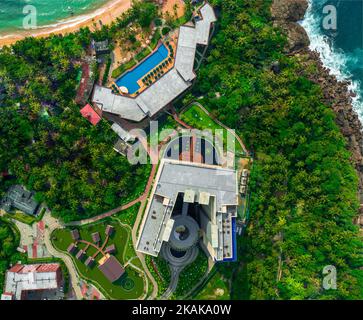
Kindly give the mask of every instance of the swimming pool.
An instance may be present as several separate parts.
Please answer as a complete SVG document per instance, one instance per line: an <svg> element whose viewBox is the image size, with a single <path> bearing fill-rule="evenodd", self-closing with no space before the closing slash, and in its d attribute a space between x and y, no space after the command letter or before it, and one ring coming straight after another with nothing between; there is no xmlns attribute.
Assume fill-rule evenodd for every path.
<svg viewBox="0 0 363 320"><path fill-rule="evenodd" d="M136 67L126 73L117 80L116 83L119 87L123 86L128 89L129 94L134 93L141 88L137 83L138 80L142 78L150 71L158 65L165 59L168 57L168 51L164 44L161 44L157 50L143 61Z"/></svg>

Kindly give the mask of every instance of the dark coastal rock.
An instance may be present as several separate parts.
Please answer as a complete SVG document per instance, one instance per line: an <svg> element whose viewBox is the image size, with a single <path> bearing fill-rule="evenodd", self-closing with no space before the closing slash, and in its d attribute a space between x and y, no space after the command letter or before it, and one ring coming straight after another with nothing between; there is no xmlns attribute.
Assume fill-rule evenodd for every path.
<svg viewBox="0 0 363 320"><path fill-rule="evenodd" d="M310 45L310 41L306 32L304 28L298 24L294 22L289 22L281 26L285 31L287 35L288 40L288 44L286 48L285 48L289 53L299 51L304 48L308 47Z"/></svg>
<svg viewBox="0 0 363 320"><path fill-rule="evenodd" d="M308 2L305 0L275 0L271 7L271 12L272 16L275 20L279 20L295 22L303 19L303 18L308 7Z"/></svg>
<svg viewBox="0 0 363 320"><path fill-rule="evenodd" d="M297 23L296 22L303 19L306 10L308 6L307 0L275 0L271 6L271 15L274 21L274 26L279 27L286 33L288 39L288 43L286 47L285 46L285 51L289 53L301 50L301 49L309 46L310 41L306 32L304 28Z"/></svg>
<svg viewBox="0 0 363 320"><path fill-rule="evenodd" d="M295 22L302 19L308 6L307 0L274 0L271 8L271 12L274 24L282 28L286 33L288 37L288 45L286 50L300 60L301 64L301 74L307 77L312 81L321 87L323 95L323 102L332 108L336 115L336 122L347 141L347 147L352 155L351 161L355 164L359 179L359 186L358 195L362 205L360 214L362 218L363 210L363 140L362 125L356 113L352 107L352 98L356 95L348 89L349 83L348 81L339 82L334 75L329 74L329 70L322 64L319 53L310 51L308 47L310 42L304 29Z"/></svg>

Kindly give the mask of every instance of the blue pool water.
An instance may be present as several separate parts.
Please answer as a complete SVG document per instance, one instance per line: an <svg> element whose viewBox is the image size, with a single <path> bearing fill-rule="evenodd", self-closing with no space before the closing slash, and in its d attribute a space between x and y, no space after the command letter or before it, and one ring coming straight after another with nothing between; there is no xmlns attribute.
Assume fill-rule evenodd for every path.
<svg viewBox="0 0 363 320"><path fill-rule="evenodd" d="M158 65L165 59L168 57L168 50L163 43L157 50L136 67L132 70L127 72L116 81L116 83L119 87L123 86L127 88L130 94L134 93L141 88L138 86L137 81L147 74L150 71Z"/></svg>

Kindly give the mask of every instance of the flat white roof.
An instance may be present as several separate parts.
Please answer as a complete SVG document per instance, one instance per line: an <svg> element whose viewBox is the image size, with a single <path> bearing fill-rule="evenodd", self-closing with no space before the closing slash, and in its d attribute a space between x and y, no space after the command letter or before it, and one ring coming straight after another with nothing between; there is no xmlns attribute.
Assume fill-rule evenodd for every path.
<svg viewBox="0 0 363 320"><path fill-rule="evenodd" d="M186 26L181 26L179 31L179 35L175 61L175 67L178 71L185 81L190 81L195 78L195 74L193 71L194 63L196 48L196 33L195 28Z"/></svg>
<svg viewBox="0 0 363 320"><path fill-rule="evenodd" d="M193 71L196 48L197 44L208 44L210 28L211 23L216 21L213 9L207 2L200 10L203 19L197 22L195 27L185 25L180 27L174 67L154 83L144 90L135 98L113 94L111 89L102 87L96 85L94 91L92 101L97 104L104 111L111 113L120 115L122 118L137 122L141 121L147 116L153 116L184 92L187 88L191 86L191 82L196 76Z"/></svg>
<svg viewBox="0 0 363 320"><path fill-rule="evenodd" d="M177 71L173 68L157 81L144 91L135 99L138 104L145 104L149 111L149 115L152 116L158 112L169 103L171 102L187 89L191 84L184 81Z"/></svg>
<svg viewBox="0 0 363 320"><path fill-rule="evenodd" d="M111 113L120 115L122 118L138 122L145 118L147 116L138 105L134 99L127 97L113 94L111 89L103 87L96 85L94 89L93 97L92 102L97 103L101 110Z"/></svg>
<svg viewBox="0 0 363 320"><path fill-rule="evenodd" d="M6 277L5 292L15 294L16 300L20 300L22 291L48 289L58 289L57 272L45 272L37 273L39 272L21 273L17 273L8 271Z"/></svg>
<svg viewBox="0 0 363 320"><path fill-rule="evenodd" d="M196 197L194 201L199 202L200 194L207 193L211 196L215 197L217 216L221 218L221 211L223 207L227 205L236 207L238 205L237 192L237 174L235 170L209 165L166 159L162 159L159 168L153 189L152 197L147 207L141 228L141 232L137 244L137 250L157 257L164 240L169 237L169 222L177 197L179 193L189 194L194 192ZM220 238L218 244L223 244L230 246L232 241L231 234L224 240ZM222 237L218 231L222 232L223 227L221 223L216 226L218 233L213 237ZM224 251L223 247L218 249L218 259L222 260ZM163 198L171 199L167 206L163 204Z"/></svg>
<svg viewBox="0 0 363 320"><path fill-rule="evenodd" d="M203 19L196 22L196 39L197 43L201 44L206 45L208 44L210 29L210 25L217 20L212 6L208 3L206 3L200 10L201 16L202 14Z"/></svg>

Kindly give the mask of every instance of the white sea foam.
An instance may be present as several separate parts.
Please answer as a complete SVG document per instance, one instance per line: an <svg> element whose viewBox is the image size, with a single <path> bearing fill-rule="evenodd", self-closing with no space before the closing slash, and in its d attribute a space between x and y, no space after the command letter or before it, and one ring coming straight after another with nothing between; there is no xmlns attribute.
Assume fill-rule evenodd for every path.
<svg viewBox="0 0 363 320"><path fill-rule="evenodd" d="M82 23L90 20L94 18L103 14L112 8L118 1L116 0L109 0L100 7L88 13L75 16L76 17L70 17L60 20L56 21L55 23L43 25L38 26L35 30L35 35L41 35L48 34L50 29L52 29L52 32L60 32L66 29L74 27ZM8 34L2 35L0 32L0 39L4 39L9 38L16 36L16 34Z"/></svg>
<svg viewBox="0 0 363 320"><path fill-rule="evenodd" d="M360 90L360 84L358 80L352 80L352 75L349 71L348 65L358 64L359 52L355 55L348 55L343 52L343 50L339 50L333 46L331 44L328 37L323 34L320 29L320 21L318 16L314 15L312 8L312 0L309 0L309 6L306 12L304 20L300 23L306 31L310 40L310 49L319 52L323 64L330 70L330 74L334 75L339 81L350 81L349 89L357 96L353 98L352 104L359 117L361 122L363 122L363 98L362 93Z"/></svg>

